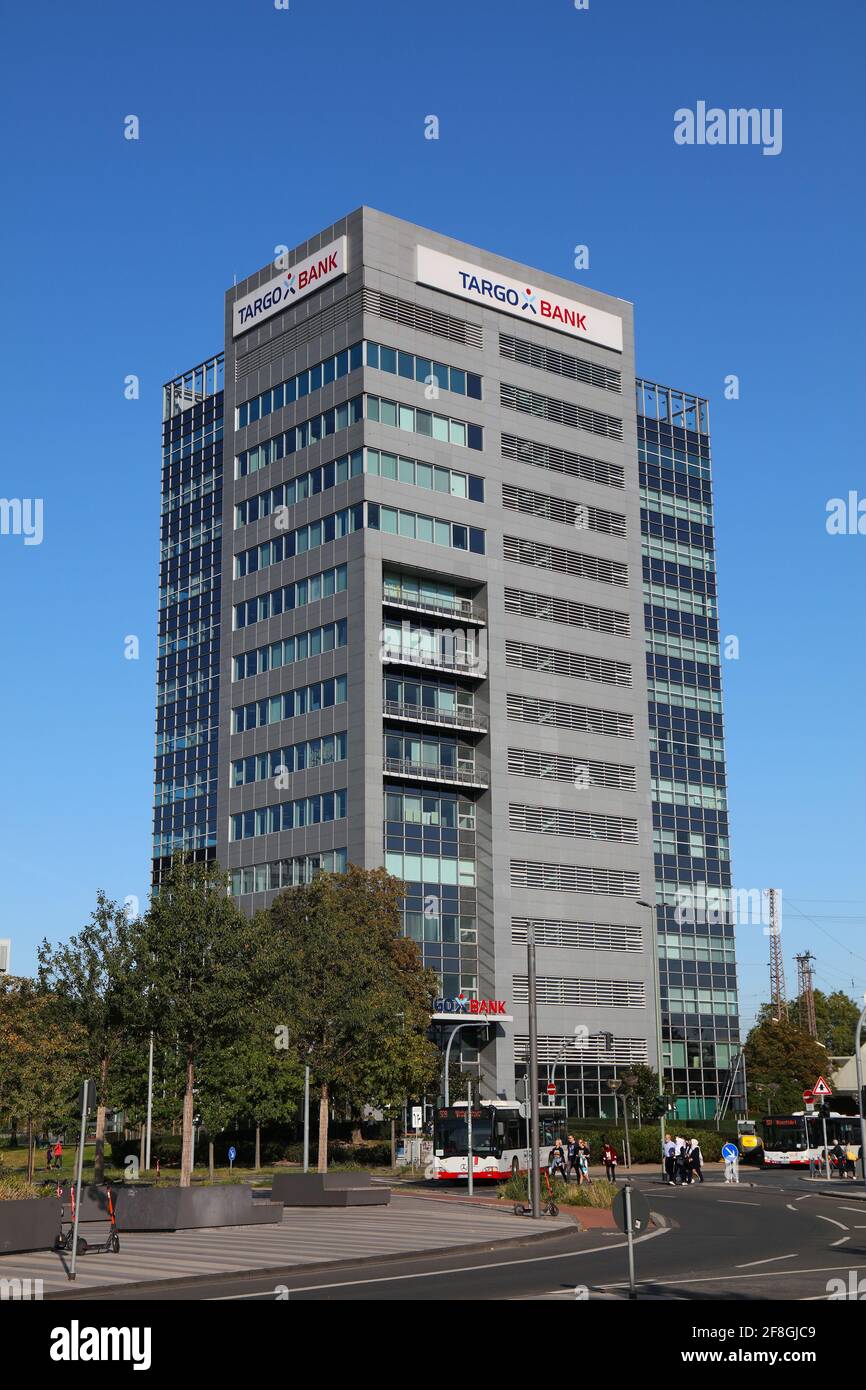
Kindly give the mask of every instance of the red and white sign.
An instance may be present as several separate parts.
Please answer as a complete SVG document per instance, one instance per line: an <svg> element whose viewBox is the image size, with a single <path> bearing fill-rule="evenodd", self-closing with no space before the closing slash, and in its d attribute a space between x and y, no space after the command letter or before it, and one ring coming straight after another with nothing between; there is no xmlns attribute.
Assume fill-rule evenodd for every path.
<svg viewBox="0 0 866 1390"><path fill-rule="evenodd" d="M551 1082L547 1084L546 1090L548 1097L556 1097L556 1084Z"/></svg>
<svg viewBox="0 0 866 1390"><path fill-rule="evenodd" d="M279 312L291 307L301 299L323 285L345 274L347 269L346 237L342 236L312 255L308 256L257 289L235 301L233 308L233 338L245 332Z"/></svg>
<svg viewBox="0 0 866 1390"><path fill-rule="evenodd" d="M823 1076L820 1076L815 1084L813 1088L813 1095L820 1096L832 1096L832 1090Z"/></svg>
<svg viewBox="0 0 866 1390"><path fill-rule="evenodd" d="M497 272L418 245L417 250L416 279L421 283L535 324L622 352L623 348L623 321L620 316L573 299L567 299Z"/></svg>
<svg viewBox="0 0 866 1390"><path fill-rule="evenodd" d="M813 1100L813 1092L810 1090L805 1090L802 1096L803 1100L808 1103Z"/></svg>

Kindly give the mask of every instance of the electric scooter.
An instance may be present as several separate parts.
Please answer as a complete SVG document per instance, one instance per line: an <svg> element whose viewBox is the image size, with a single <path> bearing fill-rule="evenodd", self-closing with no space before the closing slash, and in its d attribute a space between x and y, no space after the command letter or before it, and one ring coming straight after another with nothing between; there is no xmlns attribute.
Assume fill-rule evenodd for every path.
<svg viewBox="0 0 866 1390"><path fill-rule="evenodd" d="M109 1184L106 1188L110 1228L104 1242L90 1243L79 1233L77 1244L77 1254L82 1255L89 1253L119 1253L120 1245L117 1227L112 1188ZM55 1246L55 1250L71 1252L73 1248L75 1213L75 1185L69 1181L69 1192L70 1215L68 1219L69 1227L65 1234L58 1237ZM56 1194L63 1201L66 1179L56 1185Z"/></svg>

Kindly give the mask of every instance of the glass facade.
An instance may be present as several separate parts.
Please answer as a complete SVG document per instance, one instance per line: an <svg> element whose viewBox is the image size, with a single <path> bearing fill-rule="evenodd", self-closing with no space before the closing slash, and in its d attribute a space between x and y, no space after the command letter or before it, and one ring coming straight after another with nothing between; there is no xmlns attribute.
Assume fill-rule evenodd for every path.
<svg viewBox="0 0 866 1390"><path fill-rule="evenodd" d="M216 848L217 746L219 686L223 410L223 356L219 354L164 387L160 583L158 633L153 882L158 885L173 852L190 851L202 859L215 857Z"/></svg>
<svg viewBox="0 0 866 1390"><path fill-rule="evenodd" d="M733 924L729 914L678 909L684 889L699 903L731 883L714 535L708 406L706 400L638 379L637 411L654 838L656 921L659 955L662 1048L665 1091L675 1096L679 1119L699 1120L713 1117L740 1045Z"/></svg>

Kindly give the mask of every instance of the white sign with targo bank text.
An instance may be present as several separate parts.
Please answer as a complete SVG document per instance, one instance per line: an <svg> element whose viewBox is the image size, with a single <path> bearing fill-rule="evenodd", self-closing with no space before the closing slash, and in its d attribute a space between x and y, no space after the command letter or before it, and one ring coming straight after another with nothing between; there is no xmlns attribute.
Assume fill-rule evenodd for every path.
<svg viewBox="0 0 866 1390"><path fill-rule="evenodd" d="M416 277L418 282L545 327L621 352L623 348L622 320L619 316L574 300L562 298L550 292L425 247L417 245Z"/></svg>
<svg viewBox="0 0 866 1390"><path fill-rule="evenodd" d="M265 284L236 301L233 307L233 338L257 326L275 314L291 307L310 293L346 273L347 267L346 237L342 236L313 254L300 261Z"/></svg>

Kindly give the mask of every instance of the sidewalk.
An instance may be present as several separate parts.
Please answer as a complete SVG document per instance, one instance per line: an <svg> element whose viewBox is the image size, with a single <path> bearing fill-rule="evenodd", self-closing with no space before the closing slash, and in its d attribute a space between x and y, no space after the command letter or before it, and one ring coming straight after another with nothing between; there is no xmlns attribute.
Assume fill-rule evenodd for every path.
<svg viewBox="0 0 866 1390"><path fill-rule="evenodd" d="M75 1283L67 1280L68 1256L52 1252L0 1255L0 1279L41 1279L44 1297L62 1297L89 1290L186 1279L248 1271L284 1270L289 1267L433 1251L532 1240L574 1229L567 1218L547 1219L541 1228L513 1216L510 1210L428 1204L395 1191L390 1206L347 1209L285 1209L280 1225L167 1232L122 1233L120 1254L90 1254L79 1257ZM81 1232L93 1242L103 1239L108 1227L103 1223L88 1223Z"/></svg>

